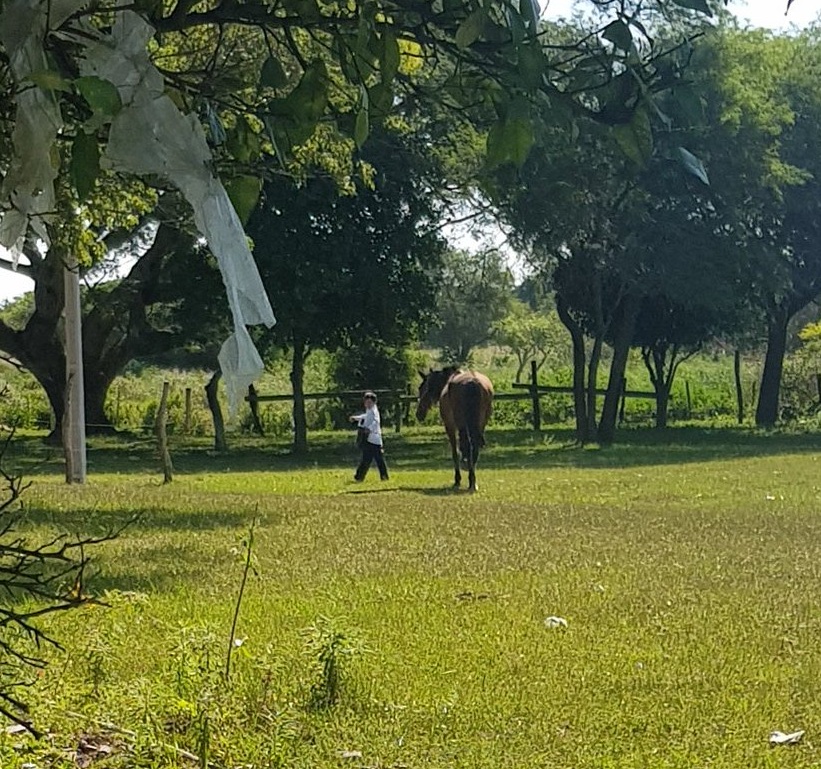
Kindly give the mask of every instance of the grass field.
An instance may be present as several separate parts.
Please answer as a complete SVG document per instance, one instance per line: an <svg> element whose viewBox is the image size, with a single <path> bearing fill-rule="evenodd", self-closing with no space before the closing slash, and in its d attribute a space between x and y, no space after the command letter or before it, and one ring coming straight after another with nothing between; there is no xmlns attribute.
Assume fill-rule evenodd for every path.
<svg viewBox="0 0 821 769"><path fill-rule="evenodd" d="M25 495L25 534L40 538L55 530L97 535L141 515L116 541L98 547L90 590L109 605L86 607L48 622L66 651L45 650L51 664L27 692L36 722L51 735L40 743L20 734L0 736L0 766L74 767L80 737L112 751L81 756L91 767L380 767L732 768L821 766L821 437L689 428L672 431L663 440L651 431L627 431L622 444L609 450L570 447L568 434L492 430L480 466L478 495L450 492L451 469L443 436L432 428L387 438L392 481L381 485L374 470L362 486L350 482L355 461L350 435L316 434L308 460L298 461L268 441L246 442L224 456L209 453L206 442L175 448L176 479L164 487L149 443L93 443L87 486L65 487L59 464L32 439L18 439L7 462L35 482ZM222 675L243 565L243 540L255 518L254 563L241 609L230 681ZM793 747L769 748L768 734L805 728L805 742ZM551 614L566 619L567 628L544 625Z"/></svg>

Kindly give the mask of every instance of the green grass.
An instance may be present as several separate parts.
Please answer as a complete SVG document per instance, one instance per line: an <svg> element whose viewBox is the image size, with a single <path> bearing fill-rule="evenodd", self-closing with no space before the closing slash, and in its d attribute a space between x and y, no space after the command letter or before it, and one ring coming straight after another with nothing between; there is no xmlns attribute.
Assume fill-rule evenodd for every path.
<svg viewBox="0 0 821 769"><path fill-rule="evenodd" d="M381 485L374 470L363 485L350 484L355 459L350 435L316 434L309 458L297 461L279 444L250 440L225 455L212 455L206 443L175 447L176 480L164 487L149 443L108 442L93 445L87 487L65 487L59 464L30 439L19 439L8 461L35 482L25 495L27 536L43 537L55 529L97 535L141 515L117 540L97 548L89 589L110 605L87 607L49 622L66 651L46 650L51 664L28 692L36 722L52 734L41 744L19 735L0 737L0 766L71 767L79 735L105 735L115 750L96 767L191 767L174 746L208 757L216 767L718 767L808 767L821 765L818 747L821 730L821 468L819 436L685 428L662 437L650 431L627 431L613 450L573 448L566 434L492 430L479 469L480 494L452 493L447 449L439 432L431 429L386 436L392 481ZM255 518L255 570L246 589L230 683L221 678L248 527ZM317 655L335 637L339 644L339 701L326 709L311 708L311 691L323 682ZM769 731L807 729L806 742L794 748L769 748ZM567 618L567 630L545 628L549 614ZM101 722L129 731L112 734Z"/></svg>

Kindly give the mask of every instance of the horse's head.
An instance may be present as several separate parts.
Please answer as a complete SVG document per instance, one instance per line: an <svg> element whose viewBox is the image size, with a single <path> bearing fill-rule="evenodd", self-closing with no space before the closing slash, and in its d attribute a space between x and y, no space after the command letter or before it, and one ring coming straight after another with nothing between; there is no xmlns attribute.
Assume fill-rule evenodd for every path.
<svg viewBox="0 0 821 769"><path fill-rule="evenodd" d="M426 374L421 371L419 373L422 381L419 387L418 396L418 403L416 413L416 417L419 422L423 421L432 405L437 402L445 385L448 381L458 369L456 366L450 366L440 370L434 370L430 371Z"/></svg>

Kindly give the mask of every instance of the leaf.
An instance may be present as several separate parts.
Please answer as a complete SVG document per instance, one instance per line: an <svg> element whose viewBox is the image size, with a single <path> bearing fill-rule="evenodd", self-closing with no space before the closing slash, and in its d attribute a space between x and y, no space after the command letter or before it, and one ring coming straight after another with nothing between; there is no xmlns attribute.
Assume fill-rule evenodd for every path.
<svg viewBox="0 0 821 769"><path fill-rule="evenodd" d="M518 49L518 64L517 69L523 85L528 88L536 88L541 85L545 67L545 61L543 52L539 44L531 43L520 45Z"/></svg>
<svg viewBox="0 0 821 769"><path fill-rule="evenodd" d="M713 16L712 12L706 0L672 0L674 4L678 5L678 6L698 11L708 16Z"/></svg>
<svg viewBox="0 0 821 769"><path fill-rule="evenodd" d="M538 20L541 12L538 0L521 0L520 4L522 16L524 16L529 24L532 32L537 32Z"/></svg>
<svg viewBox="0 0 821 769"><path fill-rule="evenodd" d="M255 176L243 175L229 179L225 184L226 191L242 224L245 225L256 208L262 188L262 180Z"/></svg>
<svg viewBox="0 0 821 769"><path fill-rule="evenodd" d="M672 94L674 102L678 108L678 112L681 118L686 125L700 125L704 119L704 105L698 92L692 87L688 85L684 85L675 88Z"/></svg>
<svg viewBox="0 0 821 769"><path fill-rule="evenodd" d="M474 10L462 23L457 30L455 36L456 45L461 49L467 48L481 36L487 19L487 11L483 6Z"/></svg>
<svg viewBox="0 0 821 769"><path fill-rule="evenodd" d="M288 82L288 77L279 59L271 54L265 61L261 69L259 83L260 87L267 87L276 89L284 87Z"/></svg>
<svg viewBox="0 0 821 769"><path fill-rule="evenodd" d="M380 68L381 72L381 79L383 83L390 83L394 78L398 71L400 63L400 52L398 42L395 34L391 30L386 30L382 36L382 43L383 49Z"/></svg>
<svg viewBox="0 0 821 769"><path fill-rule="evenodd" d="M370 118L379 121L383 120L390 112L393 105L393 91L389 83L380 82L368 90L368 97Z"/></svg>
<svg viewBox="0 0 821 769"><path fill-rule="evenodd" d="M361 103L356 118L354 130L354 139L358 147L362 147L368 136L370 128L369 125L369 94L364 84L361 88Z"/></svg>
<svg viewBox="0 0 821 769"><path fill-rule="evenodd" d="M490 130L487 140L487 165L492 168L510 161L520 167L524 164L534 140L532 124L530 120L522 117L513 117L497 122Z"/></svg>
<svg viewBox="0 0 821 769"><path fill-rule="evenodd" d="M705 184L710 185L709 179L703 162L696 156L683 147L679 147L678 150L681 161L687 171L695 176Z"/></svg>
<svg viewBox="0 0 821 769"><path fill-rule="evenodd" d="M630 123L626 124L616 125L613 129L617 143L626 156L639 166L643 166L652 154L653 146L652 130L648 114L645 110L641 109L636 111Z"/></svg>
<svg viewBox="0 0 821 769"><path fill-rule="evenodd" d="M250 124L247 118L243 115L238 117L235 127L228 133L226 141L226 147L233 157L241 163L246 163L258 159L260 152L260 142L259 137Z"/></svg>
<svg viewBox="0 0 821 769"><path fill-rule="evenodd" d="M72 144L70 167L70 178L77 192L79 200L83 201L93 189L100 170L100 154L96 136L80 131L76 135Z"/></svg>
<svg viewBox="0 0 821 769"><path fill-rule="evenodd" d="M606 26L602 33L603 38L611 42L618 48L626 52L631 49L633 41L629 26L621 20L615 20Z"/></svg>
<svg viewBox="0 0 821 769"><path fill-rule="evenodd" d="M367 108L362 107L357 114L354 131L354 138L358 147L362 147L369 133L369 121Z"/></svg>
<svg viewBox="0 0 821 769"><path fill-rule="evenodd" d="M122 108L122 102L118 90L110 81L94 76L86 76L75 79L74 83L77 90L91 107L93 111L114 117Z"/></svg>
<svg viewBox="0 0 821 769"><path fill-rule="evenodd" d="M25 79L33 83L40 88L44 90L53 91L71 92L71 86L70 82L62 77L58 72L50 70L41 70L30 73Z"/></svg>

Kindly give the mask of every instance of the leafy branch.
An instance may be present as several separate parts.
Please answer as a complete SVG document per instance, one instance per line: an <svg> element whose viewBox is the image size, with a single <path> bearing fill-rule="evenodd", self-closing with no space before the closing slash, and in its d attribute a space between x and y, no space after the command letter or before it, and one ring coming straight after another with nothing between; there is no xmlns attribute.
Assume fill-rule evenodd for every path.
<svg viewBox="0 0 821 769"><path fill-rule="evenodd" d="M85 548L115 539L123 529L99 537L88 537L69 540L64 534L35 545L15 532L21 519L20 498L32 483L6 469L3 462L15 433L12 428L0 445L0 493L5 497L0 503L0 628L0 713L26 729L35 736L41 736L27 718L28 706L13 692L29 683L24 680L24 671L29 668L42 669L46 664L38 652L45 644L62 650L62 645L39 624L44 617L78 607L92 600L85 591L86 574L90 561ZM38 651L32 652L27 649L33 646Z"/></svg>

